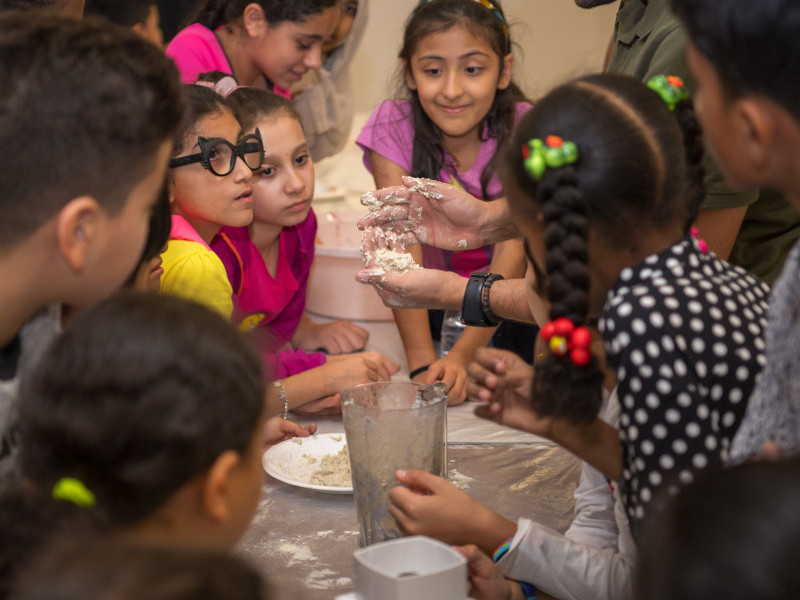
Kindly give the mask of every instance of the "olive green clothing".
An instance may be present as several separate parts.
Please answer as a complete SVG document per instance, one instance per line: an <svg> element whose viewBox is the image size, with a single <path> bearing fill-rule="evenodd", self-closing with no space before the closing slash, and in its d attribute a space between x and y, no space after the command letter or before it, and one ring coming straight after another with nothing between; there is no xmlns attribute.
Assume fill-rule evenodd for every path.
<svg viewBox="0 0 800 600"><path fill-rule="evenodd" d="M775 192L734 192L728 187L720 170L707 156L705 162L707 195L702 205L703 209L722 209L749 206L728 261L745 268L771 285L779 273L791 247L800 235L800 216ZM688 37L680 20L670 11L668 0L622 0L616 19L609 71L627 75L646 81L657 74L676 75L682 78L690 92L694 90L695 84L687 68L684 52Z"/></svg>

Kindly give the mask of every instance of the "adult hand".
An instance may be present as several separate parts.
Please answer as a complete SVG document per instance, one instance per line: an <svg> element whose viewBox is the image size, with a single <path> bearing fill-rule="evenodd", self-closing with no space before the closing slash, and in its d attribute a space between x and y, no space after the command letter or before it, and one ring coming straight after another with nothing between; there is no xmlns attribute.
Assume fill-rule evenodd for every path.
<svg viewBox="0 0 800 600"><path fill-rule="evenodd" d="M488 403L476 409L476 415L498 423L545 437L552 437L553 419L541 417L531 408L531 396L533 373L533 368L512 352L494 348L480 348L475 352L474 361L468 366L468 374L471 379L466 393L471 400Z"/></svg>
<svg viewBox="0 0 800 600"><path fill-rule="evenodd" d="M302 426L296 423L280 417L274 417L267 419L263 433L263 449L265 450L270 446L294 437L306 437L316 432L316 425L312 423L307 426Z"/></svg>
<svg viewBox="0 0 800 600"><path fill-rule="evenodd" d="M496 567L491 558L474 545L454 546L454 549L467 559L468 572L470 587L469 592L470 598L481 600L511 600L517 598L522 598L521 590L518 584L505 578Z"/></svg>
<svg viewBox="0 0 800 600"><path fill-rule="evenodd" d="M474 543L486 545L486 535L493 536L494 517L503 519L477 502L446 479L421 470L398 470L395 475L398 481L403 485L392 488L389 493L390 502L389 510L402 531L408 535L426 535L448 543Z"/></svg>
<svg viewBox="0 0 800 600"><path fill-rule="evenodd" d="M461 189L451 185L431 180L408 177L403 177L404 187L397 186L370 192L362 198L362 203L372 211L357 223L360 228L376 226L399 234L401 244L423 243L448 250L459 250L479 247L488 243L482 235L490 203L478 200Z"/></svg>
<svg viewBox="0 0 800 600"><path fill-rule="evenodd" d="M467 280L455 273L436 269L414 269L402 274L385 271L377 260L375 251L382 247L399 252L405 252L405 248L397 241L391 238L387 240L380 229L369 227L362 232L362 251L365 262L365 268L356 274L356 280L361 283L373 285L385 305L394 308L460 308Z"/></svg>
<svg viewBox="0 0 800 600"><path fill-rule="evenodd" d="M330 354L344 354L364 349L370 332L359 326L345 320L339 320L329 323L322 324L308 322L304 327L302 332L298 332L293 339L294 343L308 351L323 349Z"/></svg>

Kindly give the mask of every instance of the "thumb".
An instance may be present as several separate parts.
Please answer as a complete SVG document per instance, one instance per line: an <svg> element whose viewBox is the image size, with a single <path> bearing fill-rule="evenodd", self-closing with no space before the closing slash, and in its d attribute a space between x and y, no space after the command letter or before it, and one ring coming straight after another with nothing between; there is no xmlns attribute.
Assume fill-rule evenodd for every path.
<svg viewBox="0 0 800 600"><path fill-rule="evenodd" d="M380 284L386 282L385 270L378 268L372 268L368 269L363 269L357 272L355 276L356 281L363 284Z"/></svg>
<svg viewBox="0 0 800 600"><path fill-rule="evenodd" d="M428 492L435 492L439 487L442 478L422 470L415 469L413 470L399 470L395 472L396 479L401 483L412 489Z"/></svg>

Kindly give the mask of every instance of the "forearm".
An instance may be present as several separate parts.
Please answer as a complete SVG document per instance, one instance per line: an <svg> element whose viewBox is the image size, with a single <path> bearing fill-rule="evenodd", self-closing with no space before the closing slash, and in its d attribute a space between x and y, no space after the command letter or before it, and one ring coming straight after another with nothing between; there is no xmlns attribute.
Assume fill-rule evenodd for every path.
<svg viewBox="0 0 800 600"><path fill-rule="evenodd" d="M431 336L427 311L423 309L398 309L392 311L404 348L408 364L408 370L412 371L420 367L433 363L437 358Z"/></svg>
<svg viewBox="0 0 800 600"><path fill-rule="evenodd" d="M492 312L500 318L527 323L535 323L527 299L524 279L508 279L494 282L489 292L489 302Z"/></svg>
<svg viewBox="0 0 800 600"><path fill-rule="evenodd" d="M290 341L291 345L294 347L303 347L302 341L308 334L313 332L313 330L316 326L311 320L305 312L303 312L297 327L294 332Z"/></svg>
<svg viewBox="0 0 800 600"><path fill-rule="evenodd" d="M321 376L317 368L281 379L288 401L288 409L292 410L312 401L335 393L330 384L330 378ZM269 384L266 396L266 414L270 416L284 414L284 402L279 397L279 387Z"/></svg>
<svg viewBox="0 0 800 600"><path fill-rule="evenodd" d="M615 481L619 478L622 468L622 449L618 430L596 417L591 423L576 425L561 421L556 422L552 428L550 438L579 458L593 466L610 480Z"/></svg>
<svg viewBox="0 0 800 600"><path fill-rule="evenodd" d="M514 239L519 238L520 234L515 225L509 210L507 201L505 197L485 203L485 209L477 226L480 235L482 246Z"/></svg>

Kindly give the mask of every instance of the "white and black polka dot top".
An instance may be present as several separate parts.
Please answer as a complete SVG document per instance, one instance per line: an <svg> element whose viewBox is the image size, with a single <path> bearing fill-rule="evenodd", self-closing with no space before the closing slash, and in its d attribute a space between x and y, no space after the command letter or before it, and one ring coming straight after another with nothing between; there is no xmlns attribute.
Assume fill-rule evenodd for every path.
<svg viewBox="0 0 800 600"><path fill-rule="evenodd" d="M757 374L764 365L763 350L769 287L739 267L733 266L710 253L703 253L694 237L688 236L660 254L650 256L637 266L623 270L609 296L598 325L605 343L609 364L615 369L621 406L620 433L623 450L623 469L620 483L622 498L635 535L655 493L665 486L674 494L678 485L691 482L694 470L726 462L732 438L740 423Z"/></svg>

